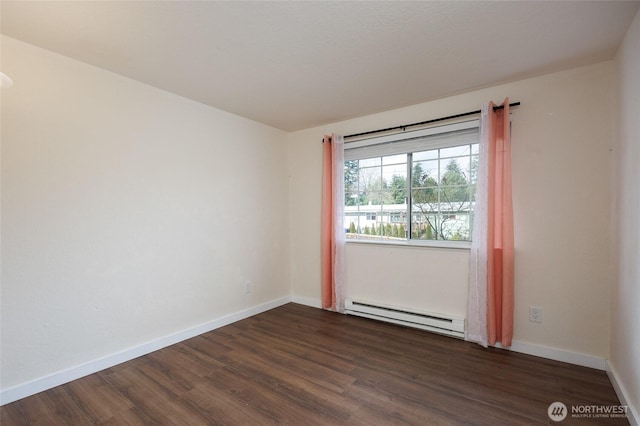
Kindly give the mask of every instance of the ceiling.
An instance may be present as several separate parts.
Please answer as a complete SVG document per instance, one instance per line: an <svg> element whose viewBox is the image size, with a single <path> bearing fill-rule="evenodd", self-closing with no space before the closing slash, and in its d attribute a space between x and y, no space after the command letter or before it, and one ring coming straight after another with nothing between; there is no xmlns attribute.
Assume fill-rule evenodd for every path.
<svg viewBox="0 0 640 426"><path fill-rule="evenodd" d="M1 1L1 30L3 34L227 111L289 132L435 99L486 86L611 59L640 6L640 2L595 1L579 2L514 1L510 2L478 1L403 1L371 2L324 1L307 2L117 1Z"/></svg>

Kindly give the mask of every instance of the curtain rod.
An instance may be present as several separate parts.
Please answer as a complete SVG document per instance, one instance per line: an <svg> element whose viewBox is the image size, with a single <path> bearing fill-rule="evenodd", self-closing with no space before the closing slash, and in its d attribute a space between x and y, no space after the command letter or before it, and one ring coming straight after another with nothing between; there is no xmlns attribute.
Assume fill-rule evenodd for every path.
<svg viewBox="0 0 640 426"><path fill-rule="evenodd" d="M381 133L394 130L404 130L408 127L412 127L422 125L453 119L471 115L480 114L482 110L477 110L464 113L429 120L420 122L403 125L381 129L348 135L344 136L345 139L350 138L378 133ZM501 105L492 107L494 111L504 108L504 105ZM509 103L509 107L519 106L520 102Z"/></svg>

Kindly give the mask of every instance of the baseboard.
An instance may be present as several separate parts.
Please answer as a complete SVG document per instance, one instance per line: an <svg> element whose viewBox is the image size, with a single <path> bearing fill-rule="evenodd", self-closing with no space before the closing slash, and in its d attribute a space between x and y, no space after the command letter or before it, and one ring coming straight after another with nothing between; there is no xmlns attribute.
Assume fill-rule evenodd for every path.
<svg viewBox="0 0 640 426"><path fill-rule="evenodd" d="M612 365L610 361L606 361L606 372L622 405L628 406L627 418L631 426L639 426L640 420L639 409L640 407L635 407L627 396L628 392L624 384L619 378L616 368Z"/></svg>
<svg viewBox="0 0 640 426"><path fill-rule="evenodd" d="M107 356L24 383L0 391L0 406L7 404L66 383L147 354L196 336L205 333L291 302L292 298L289 296L274 300L237 312L233 313L186 330L163 337Z"/></svg>
<svg viewBox="0 0 640 426"><path fill-rule="evenodd" d="M516 352L540 357L572 364L601 370L605 370L606 359L602 358L575 352L568 351L560 349L518 341L513 341L511 347L505 347L497 343L494 347L510 350Z"/></svg>
<svg viewBox="0 0 640 426"><path fill-rule="evenodd" d="M316 308L321 309L321 301L318 299L299 296L287 296L219 318L189 329L110 355L18 385L0 391L0 406L4 405L29 396L133 359L182 341L291 302ZM622 403L630 407L629 418L633 426L638 426L638 410L626 402L624 388L615 373L615 369L602 358L529 343L514 341L511 347L504 347L496 343L496 347L526 354L602 370L606 370Z"/></svg>
<svg viewBox="0 0 640 426"><path fill-rule="evenodd" d="M292 298L292 302L299 304L321 309L322 308L322 304L320 299L297 296L294 295Z"/></svg>

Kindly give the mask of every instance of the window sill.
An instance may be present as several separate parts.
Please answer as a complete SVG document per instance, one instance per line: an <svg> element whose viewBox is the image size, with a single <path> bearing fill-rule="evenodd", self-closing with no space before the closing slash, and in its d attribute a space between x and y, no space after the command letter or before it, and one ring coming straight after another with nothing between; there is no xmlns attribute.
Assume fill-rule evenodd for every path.
<svg viewBox="0 0 640 426"><path fill-rule="evenodd" d="M465 241L455 241L413 240L397 241L375 240L353 239L346 239L346 243L350 245L352 244L359 245L372 245L388 247L428 248L464 250L470 250L471 246L471 242Z"/></svg>

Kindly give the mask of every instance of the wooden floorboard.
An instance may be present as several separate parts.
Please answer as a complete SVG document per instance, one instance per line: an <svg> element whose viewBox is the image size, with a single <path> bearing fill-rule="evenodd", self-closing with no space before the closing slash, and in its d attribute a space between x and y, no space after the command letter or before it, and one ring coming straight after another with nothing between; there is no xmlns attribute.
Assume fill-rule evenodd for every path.
<svg viewBox="0 0 640 426"><path fill-rule="evenodd" d="M390 424L431 425L499 425L554 424L547 415L548 404L557 401L570 405L618 405L619 401L606 374L601 371L493 348L485 349L461 340L357 317L343 315L294 304L288 304L55 388L1 407L0 412L1 425L234 425L385 425ZM627 425L625 418L572 418L570 414L561 424Z"/></svg>

